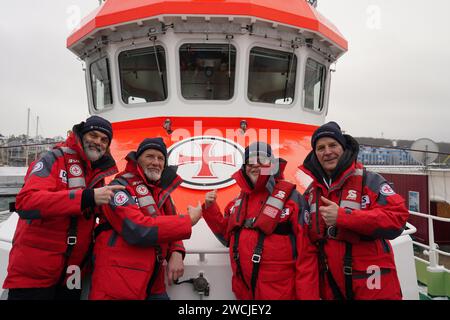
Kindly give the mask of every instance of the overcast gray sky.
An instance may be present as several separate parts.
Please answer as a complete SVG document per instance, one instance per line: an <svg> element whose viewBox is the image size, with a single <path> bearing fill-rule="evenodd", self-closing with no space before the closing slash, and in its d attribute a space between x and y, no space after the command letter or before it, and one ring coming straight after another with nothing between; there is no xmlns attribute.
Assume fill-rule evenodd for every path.
<svg viewBox="0 0 450 320"><path fill-rule="evenodd" d="M431 138L437 142L442 141L450 142L450 21L447 16L450 11L450 0L423 1L411 0L319 0L318 10L336 25L349 42L349 51L338 62L333 75L329 111L327 119L339 122L344 130L353 135L404 139ZM0 1L0 133L4 135L26 133L27 107L31 108L32 121L29 134L34 135L36 130L36 116L40 117L39 132L45 136L63 135L74 123L82 120L88 116L84 79L81 62L66 48L66 39L77 20L78 12L82 17L98 6L98 0L22 0L20 1Z"/></svg>

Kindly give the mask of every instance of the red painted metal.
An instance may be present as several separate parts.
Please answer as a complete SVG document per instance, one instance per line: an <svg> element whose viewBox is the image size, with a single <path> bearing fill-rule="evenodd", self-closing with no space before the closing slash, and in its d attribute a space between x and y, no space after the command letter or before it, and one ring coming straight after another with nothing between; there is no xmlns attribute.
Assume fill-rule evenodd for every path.
<svg viewBox="0 0 450 320"><path fill-rule="evenodd" d="M303 193L305 188L296 182L297 167L301 164L306 156L311 151L310 140L311 136L317 126L251 118L246 118L249 130L244 136L243 141L234 141L245 147L252 142L255 137L250 133L251 129L257 130L260 135L256 139L266 138L263 132L267 131L267 142L271 144L272 140L270 129L278 129L279 141L276 145L272 144L273 151L288 162L285 172L285 179L297 185L297 189ZM162 125L167 117L157 117L153 118L141 119L113 123L114 135L111 150L118 164L119 170L123 169L125 165L125 157L130 151L134 151L144 138L157 136L162 137L168 147L177 142L177 134L170 135L163 129ZM173 131L180 128L188 131L191 136L208 135L208 130L216 130L223 137L227 137L227 130L239 130L241 118L206 118L174 117L170 116ZM198 200L203 203L206 191L202 190L194 190L180 187L173 193L173 198L180 211L184 212L188 205L197 205ZM237 184L218 190L218 204L222 208L240 192ZM194 121L201 121L201 133L194 126Z"/></svg>
<svg viewBox="0 0 450 320"><path fill-rule="evenodd" d="M146 19L150 17L167 14L192 15L249 16L289 25L317 32L344 50L348 50L348 43L333 24L324 17L313 7L303 0L177 0L108 0L83 20L80 28L67 38L67 47L71 47L89 35L99 29L134 21Z"/></svg>

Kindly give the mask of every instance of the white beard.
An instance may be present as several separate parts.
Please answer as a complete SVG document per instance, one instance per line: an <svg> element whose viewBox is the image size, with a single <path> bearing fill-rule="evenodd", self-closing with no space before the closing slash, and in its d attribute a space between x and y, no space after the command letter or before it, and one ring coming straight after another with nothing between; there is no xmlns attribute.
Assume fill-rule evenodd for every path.
<svg viewBox="0 0 450 320"><path fill-rule="evenodd" d="M144 168L144 172L148 180L154 182L158 181L161 177L161 172L158 173L153 170L145 169Z"/></svg>

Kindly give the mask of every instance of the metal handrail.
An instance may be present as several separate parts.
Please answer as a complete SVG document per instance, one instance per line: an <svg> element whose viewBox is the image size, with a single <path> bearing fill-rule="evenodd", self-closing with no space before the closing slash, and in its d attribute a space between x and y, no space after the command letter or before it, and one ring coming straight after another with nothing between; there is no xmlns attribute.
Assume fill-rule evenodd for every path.
<svg viewBox="0 0 450 320"><path fill-rule="evenodd" d="M404 230L401 235L403 236L404 235L409 235L413 234L417 232L417 228L411 224L407 222L406 225L406 226L408 229L409 230Z"/></svg>
<svg viewBox="0 0 450 320"><path fill-rule="evenodd" d="M229 249L225 247L224 248L210 249L204 249L206 250L200 249L190 250L186 250L186 254L219 254L228 253L229 251Z"/></svg>
<svg viewBox="0 0 450 320"><path fill-rule="evenodd" d="M428 245L426 245L416 241L413 241L413 245L414 244L428 250L430 250L430 246ZM443 251L439 249L435 249L435 251L445 256L449 256L450 258L450 253L448 252Z"/></svg>
<svg viewBox="0 0 450 320"><path fill-rule="evenodd" d="M445 218L431 215L427 214L419 213L420 212L409 211L409 213L413 215L430 219L445 222L450 222L450 218Z"/></svg>
<svg viewBox="0 0 450 320"><path fill-rule="evenodd" d="M445 256L450 256L450 253L443 251L438 249L438 245L434 242L434 231L433 220L437 221L446 222L446 223L450 222L450 218L445 218L434 216L430 214L425 214L418 212L413 211L409 211L410 214L416 216L428 219L428 235L429 241L428 245L421 244L415 241L413 243L428 250L429 264L429 268L433 270L442 270L442 266L439 266L438 261L438 254L441 254Z"/></svg>

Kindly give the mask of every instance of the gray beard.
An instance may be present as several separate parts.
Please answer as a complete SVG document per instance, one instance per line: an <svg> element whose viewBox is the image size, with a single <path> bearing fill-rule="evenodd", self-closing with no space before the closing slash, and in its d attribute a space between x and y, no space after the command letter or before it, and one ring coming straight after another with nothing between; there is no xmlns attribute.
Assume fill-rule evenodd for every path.
<svg viewBox="0 0 450 320"><path fill-rule="evenodd" d="M96 161L101 158L104 154L103 152L89 148L89 144L84 143L84 151L88 160L92 162Z"/></svg>
<svg viewBox="0 0 450 320"><path fill-rule="evenodd" d="M161 173L157 173L149 170L150 169L144 169L144 173L148 180L152 182L154 182L158 181L161 177Z"/></svg>

